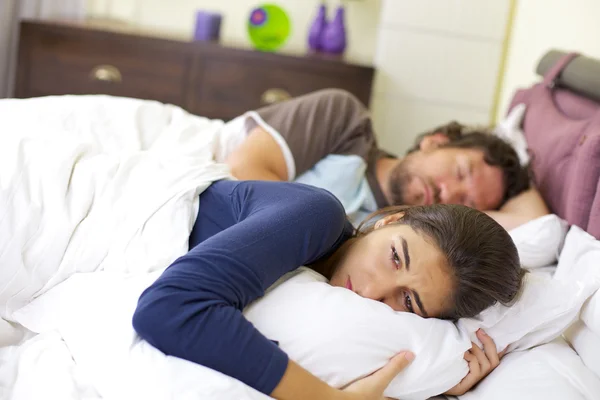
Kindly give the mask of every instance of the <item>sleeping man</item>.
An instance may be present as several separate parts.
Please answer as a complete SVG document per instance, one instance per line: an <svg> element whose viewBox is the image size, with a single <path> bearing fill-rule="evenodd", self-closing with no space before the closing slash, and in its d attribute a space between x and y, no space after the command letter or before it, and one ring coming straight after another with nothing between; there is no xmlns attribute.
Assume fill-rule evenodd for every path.
<svg viewBox="0 0 600 400"><path fill-rule="evenodd" d="M231 165L233 175L242 180L259 180L298 181L327 189L339 198L353 222L362 220L367 214L391 205L463 204L486 212L508 230L549 212L540 195L530 184L528 169L522 166L514 149L498 137L482 131L468 131L456 121L418 136L415 146L403 157L397 157L378 148L369 113L365 106L348 92L333 89L320 91L244 114L228 123L218 159Z"/></svg>

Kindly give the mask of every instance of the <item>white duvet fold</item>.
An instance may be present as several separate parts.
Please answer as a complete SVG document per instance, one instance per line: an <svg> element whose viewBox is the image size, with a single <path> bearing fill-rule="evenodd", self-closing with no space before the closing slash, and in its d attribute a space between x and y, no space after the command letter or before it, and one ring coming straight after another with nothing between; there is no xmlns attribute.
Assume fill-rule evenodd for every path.
<svg viewBox="0 0 600 400"><path fill-rule="evenodd" d="M149 101L101 96L65 96L20 100L0 100L0 234L0 317L10 320L13 312L76 272L109 271L133 272L150 271L163 268L187 249L188 236L197 212L199 193L212 182L228 176L228 168L212 161L217 136L224 123L191 115L180 108Z"/></svg>

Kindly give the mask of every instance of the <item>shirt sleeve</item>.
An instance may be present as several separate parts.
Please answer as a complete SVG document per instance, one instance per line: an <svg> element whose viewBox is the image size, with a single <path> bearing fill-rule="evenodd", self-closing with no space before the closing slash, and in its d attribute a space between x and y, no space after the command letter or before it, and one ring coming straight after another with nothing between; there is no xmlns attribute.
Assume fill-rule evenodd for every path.
<svg viewBox="0 0 600 400"><path fill-rule="evenodd" d="M269 182L242 182L227 181L215 184L219 191L210 204L201 202L200 207L231 207L239 222L207 238L177 260L141 295L133 319L134 328L141 337L166 354L201 364L235 378L266 394L270 394L280 381L287 367L288 356L273 343L256 330L243 316L242 310L251 302L264 294L265 290L281 276L299 266L309 264L326 255L345 241L351 232L351 227L345 217L343 208L334 196L323 190L295 183Z"/></svg>
<svg viewBox="0 0 600 400"><path fill-rule="evenodd" d="M289 149L282 149L283 153L290 156L295 167L295 175L293 179L313 167L316 163L330 154L357 155L368 161L369 157L377 146L376 140L372 127L370 115L366 108L358 99L348 92L337 89L328 89L315 92L257 110L248 114L253 119L253 123L260 125L267 131L271 133L279 143L282 139Z"/></svg>

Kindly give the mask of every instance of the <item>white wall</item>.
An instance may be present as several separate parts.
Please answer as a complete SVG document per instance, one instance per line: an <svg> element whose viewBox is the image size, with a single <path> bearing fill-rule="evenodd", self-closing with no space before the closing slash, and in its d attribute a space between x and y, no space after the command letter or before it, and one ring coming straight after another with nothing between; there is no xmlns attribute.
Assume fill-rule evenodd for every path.
<svg viewBox="0 0 600 400"><path fill-rule="evenodd" d="M246 20L252 8L263 3L277 3L287 10L292 20L292 35L283 50L302 52L306 50L307 36L310 24L315 16L320 0L277 0L273 1L261 0L88 0L88 12L91 16L117 18L133 23L191 37L193 32L195 10L202 9L219 12L224 16L221 32L223 43L249 45L246 32ZM347 59L369 64L373 61L377 36L377 27L380 14L381 0L347 0L347 26L349 45L347 51ZM331 17L339 0L329 0Z"/></svg>
<svg viewBox="0 0 600 400"><path fill-rule="evenodd" d="M500 105L498 112L498 118L504 115L515 90L521 87L526 87L541 79L534 74L538 62L547 50L554 48L569 51L576 51L589 56L600 58L600 0L519 0L517 7L511 35Z"/></svg>
<svg viewBox="0 0 600 400"><path fill-rule="evenodd" d="M510 0L382 0L382 16L375 62L378 72L374 93L373 112L375 125L382 147L402 154L411 144L417 134L454 119L464 123L485 124L490 123L506 29Z"/></svg>
<svg viewBox="0 0 600 400"><path fill-rule="evenodd" d="M374 63L378 69L371 106L376 130L382 147L401 155L411 144L415 136L423 131L454 119L467 123L488 124L491 120L508 15L510 0L346 0L349 37L348 59L365 63ZM245 27L248 14L252 7L264 1L256 0L88 0L88 11L93 16L118 18L147 27L151 27L191 37L196 9L206 9L220 12L225 16L221 33L224 43L247 43ZM274 0L289 11L295 27L291 38L284 50L305 51L307 31L321 0ZM327 0L332 9L342 0Z"/></svg>

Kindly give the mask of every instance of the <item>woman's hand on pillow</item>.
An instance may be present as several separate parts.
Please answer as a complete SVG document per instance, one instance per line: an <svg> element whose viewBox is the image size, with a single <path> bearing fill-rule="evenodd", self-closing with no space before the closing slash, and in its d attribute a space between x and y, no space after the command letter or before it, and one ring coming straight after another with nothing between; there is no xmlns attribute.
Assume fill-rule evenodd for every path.
<svg viewBox="0 0 600 400"><path fill-rule="evenodd" d="M480 329L475 333L483 345L483 350L473 343L471 349L466 352L464 358L469 364L469 372L460 383L445 393L446 395L457 396L463 395L495 369L499 365L500 359L504 356L505 351L498 353L494 341L482 330Z"/></svg>
<svg viewBox="0 0 600 400"><path fill-rule="evenodd" d="M384 392L387 387L394 378L405 368L411 363L415 356L410 352L402 352L393 357L386 365L377 371L370 375L354 382L344 388L342 391L350 396L344 398L360 400L380 400L385 399Z"/></svg>

